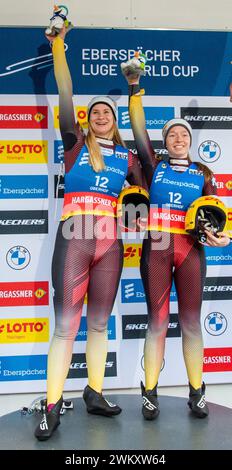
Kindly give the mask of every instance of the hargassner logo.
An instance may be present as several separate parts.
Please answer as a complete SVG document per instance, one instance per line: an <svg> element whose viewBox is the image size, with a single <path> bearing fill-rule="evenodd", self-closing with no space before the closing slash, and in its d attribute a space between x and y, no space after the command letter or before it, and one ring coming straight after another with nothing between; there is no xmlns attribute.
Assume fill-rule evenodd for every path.
<svg viewBox="0 0 232 470"><path fill-rule="evenodd" d="M123 339L145 338L146 333L147 329L147 315L122 315L122 335ZM178 314L171 314L170 316L167 334L167 337L181 337L180 326L178 320Z"/></svg>
<svg viewBox="0 0 232 470"><path fill-rule="evenodd" d="M54 163L61 163L59 162L64 161L64 149L63 144L61 140L55 140L54 143Z"/></svg>
<svg viewBox="0 0 232 470"><path fill-rule="evenodd" d="M33 282L0 282L0 306L4 307L21 306L34 306L49 305L49 285L47 281L35 281Z"/></svg>
<svg viewBox="0 0 232 470"><path fill-rule="evenodd" d="M48 233L48 211L40 210L42 211L0 211L0 234L29 234L44 233Z"/></svg>
<svg viewBox="0 0 232 470"><path fill-rule="evenodd" d="M48 127L48 113L47 106L0 106L0 129L10 129L14 128L23 129L44 129Z"/></svg>
<svg viewBox="0 0 232 470"><path fill-rule="evenodd" d="M181 117L188 121L193 129L232 129L232 111L231 107L223 108L211 108L205 107L197 108L181 108Z"/></svg>
<svg viewBox="0 0 232 470"><path fill-rule="evenodd" d="M222 313L218 312L212 312L205 317L204 324L205 328L208 333L213 336L217 336L221 335L226 331L227 327L227 320L225 316Z"/></svg>
<svg viewBox="0 0 232 470"><path fill-rule="evenodd" d="M232 278L230 277L207 277L206 280L203 292L203 300L231 300L232 296Z"/></svg>
<svg viewBox="0 0 232 470"><path fill-rule="evenodd" d="M162 129L166 122L174 117L174 107L145 107L144 110L145 111L146 127L148 129ZM131 129L129 114L127 107L118 107L118 124L120 129Z"/></svg>
<svg viewBox="0 0 232 470"><path fill-rule="evenodd" d="M221 372L232 371L232 348L227 347L229 348L205 348L204 351L204 355L203 372Z"/></svg>
<svg viewBox="0 0 232 470"><path fill-rule="evenodd" d="M231 243L227 246L222 248L210 247L205 247L205 250L207 265L231 265L232 263L232 245Z"/></svg>
<svg viewBox="0 0 232 470"><path fill-rule="evenodd" d="M215 142L211 140L206 141L202 142L198 149L198 153L200 157L203 161L208 163L212 163L216 161L220 158L221 152L221 150L218 144Z"/></svg>
<svg viewBox="0 0 232 470"><path fill-rule="evenodd" d="M38 141L31 140L23 141L20 140L16 141L9 140L5 141L1 140L0 145L0 164L43 164L47 163L48 159L48 141L44 140L42 141L38 140Z"/></svg>
<svg viewBox="0 0 232 470"><path fill-rule="evenodd" d="M68 375L68 378L87 378L88 374L87 375L87 370L86 355L82 353L83 354L73 354ZM117 366L116 353L114 352L109 352L107 355L105 369L105 377L113 377L117 376Z"/></svg>
<svg viewBox="0 0 232 470"><path fill-rule="evenodd" d="M14 381L37 380L46 380L47 362L47 355L30 355L28 356L2 356L0 360L0 381Z"/></svg>
<svg viewBox="0 0 232 470"><path fill-rule="evenodd" d="M79 330L77 335L75 341L86 341L87 339L87 322L86 317L82 317ZM115 316L113 316L111 315L108 322L108 328L107 326L108 336L108 340L115 340L116 338L115 320Z"/></svg>
<svg viewBox="0 0 232 470"><path fill-rule="evenodd" d="M14 246L8 250L6 257L6 260L9 267L15 270L21 270L26 268L29 264L31 259L31 255L28 249L23 246Z"/></svg>
<svg viewBox="0 0 232 470"><path fill-rule="evenodd" d="M47 175L19 175L17 176L5 175L0 177L0 199L31 199L48 198L48 179Z"/></svg>

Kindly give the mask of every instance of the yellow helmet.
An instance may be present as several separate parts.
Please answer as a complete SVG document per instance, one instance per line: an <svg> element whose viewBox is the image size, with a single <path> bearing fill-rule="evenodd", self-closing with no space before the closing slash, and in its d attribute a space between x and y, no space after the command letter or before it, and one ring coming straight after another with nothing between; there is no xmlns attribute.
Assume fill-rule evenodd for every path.
<svg viewBox="0 0 232 470"><path fill-rule="evenodd" d="M219 232L223 231L227 221L227 209L223 202L218 198L214 196L202 196L194 201L189 207L186 214L185 221L185 230L189 233L195 238L204 243L207 239L207 235L205 234L205 230L209 230L212 234L216 235Z"/></svg>
<svg viewBox="0 0 232 470"><path fill-rule="evenodd" d="M137 227L137 222L138 218L144 220L146 226L146 220L148 216L149 206L149 194L143 187L133 185L128 187L124 188L121 192L118 199L117 210L117 218L118 216L120 226L123 227L127 231L134 231L139 230Z"/></svg>

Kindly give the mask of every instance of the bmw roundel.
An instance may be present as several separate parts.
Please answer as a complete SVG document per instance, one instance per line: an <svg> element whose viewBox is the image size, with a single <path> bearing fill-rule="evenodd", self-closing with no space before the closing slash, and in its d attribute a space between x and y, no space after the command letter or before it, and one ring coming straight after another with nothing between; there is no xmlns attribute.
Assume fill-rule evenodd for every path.
<svg viewBox="0 0 232 470"><path fill-rule="evenodd" d="M226 331L227 327L227 320L225 316L222 313L218 312L211 312L211 313L207 315L205 319L204 324L206 330L210 335L217 336L221 335Z"/></svg>
<svg viewBox="0 0 232 470"><path fill-rule="evenodd" d="M8 252L7 251L6 260L8 265L13 269L17 270L21 270L27 267L30 262L31 258L31 257L30 253L28 249L22 246L15 246L11 248L10 248Z"/></svg>
<svg viewBox="0 0 232 470"><path fill-rule="evenodd" d="M199 155L202 160L208 163L212 163L218 160L221 154L221 150L218 144L215 142L211 140L209 140L201 143L198 150Z"/></svg>

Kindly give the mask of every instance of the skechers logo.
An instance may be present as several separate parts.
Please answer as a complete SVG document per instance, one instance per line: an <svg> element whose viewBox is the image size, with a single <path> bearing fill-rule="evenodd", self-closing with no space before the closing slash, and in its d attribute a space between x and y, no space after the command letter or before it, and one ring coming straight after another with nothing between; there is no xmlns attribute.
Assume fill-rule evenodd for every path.
<svg viewBox="0 0 232 470"><path fill-rule="evenodd" d="M48 233L48 210L36 210L34 211L0 211L0 234L9 234L18 233L22 234L37 233Z"/></svg>
<svg viewBox="0 0 232 470"><path fill-rule="evenodd" d="M203 107L201 108L181 108L181 117L190 122L193 129L232 129L232 113L230 108L209 108Z"/></svg>

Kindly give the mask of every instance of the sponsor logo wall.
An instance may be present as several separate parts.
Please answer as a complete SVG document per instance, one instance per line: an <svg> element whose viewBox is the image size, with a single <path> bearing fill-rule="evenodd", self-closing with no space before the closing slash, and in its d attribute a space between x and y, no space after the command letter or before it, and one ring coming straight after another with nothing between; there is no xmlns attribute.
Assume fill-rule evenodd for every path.
<svg viewBox="0 0 232 470"><path fill-rule="evenodd" d="M8 34L15 38L2 52L0 75L1 96L0 115L0 305L2 313L0 323L1 362L0 367L0 393L46 391L47 354L54 327L53 293L51 275L52 256L56 233L62 206L65 182L60 165L64 159L64 151L59 129L58 95L53 73L50 47L44 50L43 56L37 56L38 46L44 43L42 28L8 28ZM228 84L232 79L231 63L226 59L232 50L232 33L166 31L97 30L73 29L71 42L66 43L74 89L74 104L76 117L83 128L87 127L87 103L95 95L114 95L118 105L118 123L121 135L129 148L136 152L128 114L127 85L120 72L120 63L133 56L132 43L135 49L142 47L148 59L142 85L147 90L143 98L146 124L154 150L163 160L167 159L167 150L163 148L161 129L168 119L180 116L186 119L193 128L192 158L209 166L215 175L218 194L228 207L229 220L227 229L232 235L232 175L231 170L232 108L229 98ZM109 351L106 366L105 388L138 387L143 375L143 348L147 325L147 315L145 295L139 269L142 241L138 235L124 234L124 267L116 301L108 325ZM232 245L222 249L206 247L207 277L203 292L202 327L205 348L204 357L204 380L209 383L232 382L232 342L231 338L232 320ZM173 284L171 291L169 324L167 333L165 355L159 385L179 385L188 383L182 353L181 338L176 291ZM69 374L65 386L66 390L83 389L87 378L87 371L85 353L87 330L85 302L79 331L75 339ZM88 164L85 155L81 165Z"/></svg>

